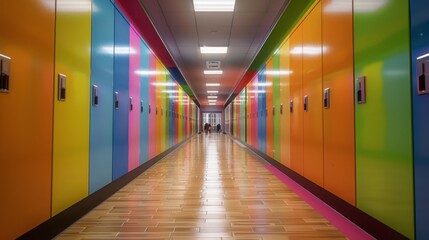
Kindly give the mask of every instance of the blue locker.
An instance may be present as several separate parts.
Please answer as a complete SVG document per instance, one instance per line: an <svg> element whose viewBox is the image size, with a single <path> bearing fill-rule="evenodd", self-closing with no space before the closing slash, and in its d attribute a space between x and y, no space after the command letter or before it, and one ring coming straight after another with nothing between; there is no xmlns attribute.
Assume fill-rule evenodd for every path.
<svg viewBox="0 0 429 240"><path fill-rule="evenodd" d="M140 165L148 160L148 130L149 126L148 122L149 114L148 110L149 102L149 75L141 75L141 87L140 91L141 95L141 112L140 125L141 123L140 130ZM150 67L149 66L150 51L142 39L140 46L141 51L140 68L142 70L149 71Z"/></svg>
<svg viewBox="0 0 429 240"><path fill-rule="evenodd" d="M266 70L266 66L264 65L260 70L258 73L258 110L259 114L258 125L258 146L259 150L265 153L266 153L266 119L267 115L266 102L266 86L265 88L266 80L266 76L265 72Z"/></svg>
<svg viewBox="0 0 429 240"><path fill-rule="evenodd" d="M128 172L128 139L129 105L128 107L129 99L129 51L130 47L129 42L130 28L127 22L119 11L115 8L115 25L114 29L115 33L114 40L115 45L114 64L114 98L112 103L114 108L113 133L113 181Z"/></svg>
<svg viewBox="0 0 429 240"><path fill-rule="evenodd" d="M415 179L415 196L416 230L416 239L426 239L429 235L429 204L429 189L428 191L429 181L429 114L428 108L429 102L429 94L418 94L418 90L428 89L425 91L429 93L429 57L425 57L429 52L429 16L427 13L427 0L410 0L411 32L412 62L412 68L413 114L414 140L414 157Z"/></svg>
<svg viewBox="0 0 429 240"><path fill-rule="evenodd" d="M114 24L114 6L110 1L98 0L93 0L93 5L97 6L97 10L92 12L92 44L91 48L93 49L91 59L91 87L90 140L89 192L91 194L112 181L112 140L113 110L111 104L113 100L112 92L113 90L113 66Z"/></svg>

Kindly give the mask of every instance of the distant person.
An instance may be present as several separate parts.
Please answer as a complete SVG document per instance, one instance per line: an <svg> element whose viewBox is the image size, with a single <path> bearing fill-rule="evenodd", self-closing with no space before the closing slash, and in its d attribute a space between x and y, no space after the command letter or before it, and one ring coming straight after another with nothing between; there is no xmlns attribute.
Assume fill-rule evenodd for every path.
<svg viewBox="0 0 429 240"><path fill-rule="evenodd" d="M212 126L210 125L212 124L208 124L208 132L211 133Z"/></svg>
<svg viewBox="0 0 429 240"><path fill-rule="evenodd" d="M206 123L205 123L204 127L204 131L207 135L208 131L208 125L210 124Z"/></svg>
<svg viewBox="0 0 429 240"><path fill-rule="evenodd" d="M216 128L218 135L221 131L221 125L219 124L217 124Z"/></svg>

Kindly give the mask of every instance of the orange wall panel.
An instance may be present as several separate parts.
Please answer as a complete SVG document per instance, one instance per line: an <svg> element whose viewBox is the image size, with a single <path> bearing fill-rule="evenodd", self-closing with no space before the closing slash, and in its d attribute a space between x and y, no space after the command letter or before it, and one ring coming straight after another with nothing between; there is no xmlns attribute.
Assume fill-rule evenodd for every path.
<svg viewBox="0 0 429 240"><path fill-rule="evenodd" d="M0 239L14 239L46 220L50 217L51 197L52 146L53 92L54 57L55 1L27 0L23 6L22 1L2 1L0 5L0 53L11 58L10 75L10 93L0 93L0 125L2 129L0 135L0 193L1 197L0 212Z"/></svg>
<svg viewBox="0 0 429 240"><path fill-rule="evenodd" d="M299 25L290 37L290 67L292 72L290 76L290 100L293 101L293 110L290 114L290 141L291 139L290 152L291 156L290 165L291 169L302 175L303 173L303 110L303 105L302 98L303 100L302 87L303 87L302 72L302 27ZM285 110L289 111L289 104L287 104Z"/></svg>
<svg viewBox="0 0 429 240"><path fill-rule="evenodd" d="M322 16L322 36L323 46L330 51L324 51L323 58L323 88L330 88L330 105L329 109L324 109L324 187L329 191L340 197L355 206L355 176L354 107L353 57L353 23L352 0L342 0L341 6L344 11L335 13L331 11L323 11ZM323 0L323 9L332 8L332 4L340 4L332 0Z"/></svg>
<svg viewBox="0 0 429 240"><path fill-rule="evenodd" d="M321 5L319 2L313 9L302 24L303 32L303 95L308 97L308 110L304 112L304 172L304 176L320 186L323 186L323 134L322 85L322 54L321 31Z"/></svg>

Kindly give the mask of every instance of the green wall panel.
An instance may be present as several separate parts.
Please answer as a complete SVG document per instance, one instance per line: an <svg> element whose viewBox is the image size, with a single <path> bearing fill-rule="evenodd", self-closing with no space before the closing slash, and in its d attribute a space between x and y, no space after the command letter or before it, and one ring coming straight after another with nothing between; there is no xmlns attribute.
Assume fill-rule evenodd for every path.
<svg viewBox="0 0 429 240"><path fill-rule="evenodd" d="M356 104L356 158L357 192L357 207L410 238L414 238L413 162L412 153L411 114L409 44L409 26L408 1L392 1L376 2L368 5L368 1L354 0L355 79L362 76L366 77L367 98L365 104Z"/></svg>

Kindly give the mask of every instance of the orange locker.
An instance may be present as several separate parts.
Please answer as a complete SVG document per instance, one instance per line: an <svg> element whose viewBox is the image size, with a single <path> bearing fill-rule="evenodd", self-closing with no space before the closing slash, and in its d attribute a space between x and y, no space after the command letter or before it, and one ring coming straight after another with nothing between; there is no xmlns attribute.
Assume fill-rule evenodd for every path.
<svg viewBox="0 0 429 240"><path fill-rule="evenodd" d="M304 161L304 176L320 186L323 186L323 134L322 85L322 54L321 31L321 5L319 2L309 14L302 24L303 34L303 44L302 48L303 60L303 107L304 111L303 115L304 127L303 135L304 143L303 157Z"/></svg>
<svg viewBox="0 0 429 240"><path fill-rule="evenodd" d="M1 202L0 207L1 216L0 221L1 228L0 239L14 239L48 219L50 215L51 200L52 144L53 98L54 53L55 1L47 1L31 0L25 1L25 8L22 1L2 1L0 5L0 27L1 31L0 44L0 54L10 58L9 93L0 92L0 126L2 126L0 137L1 166L0 175Z"/></svg>
<svg viewBox="0 0 429 240"><path fill-rule="evenodd" d="M303 59L302 26L298 26L292 34L290 38L290 66L292 73L290 76L290 99L285 110L290 112L290 141L291 139L290 152L291 156L290 165L291 169L302 175L304 166L303 162L303 100L302 88L303 86Z"/></svg>
<svg viewBox="0 0 429 240"><path fill-rule="evenodd" d="M324 0L322 9L332 8L334 4L341 4L342 12L323 11L322 16L322 38L323 46L330 51L324 51L323 56L324 121L324 187L331 192L353 205L355 205L355 176L354 107L353 57L353 23L352 0L344 0L340 3L333 0Z"/></svg>
<svg viewBox="0 0 429 240"><path fill-rule="evenodd" d="M280 160L282 164L290 168L291 167L290 148L291 141L290 140L290 136L291 132L290 127L290 111L288 111L290 95L290 76L291 72L290 63L290 43L289 38L281 45L279 55L280 53L280 105L280 150Z"/></svg>

